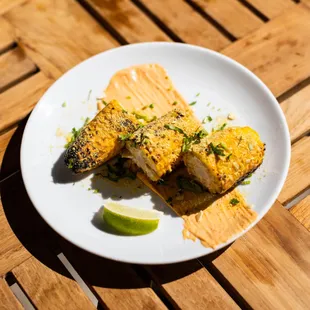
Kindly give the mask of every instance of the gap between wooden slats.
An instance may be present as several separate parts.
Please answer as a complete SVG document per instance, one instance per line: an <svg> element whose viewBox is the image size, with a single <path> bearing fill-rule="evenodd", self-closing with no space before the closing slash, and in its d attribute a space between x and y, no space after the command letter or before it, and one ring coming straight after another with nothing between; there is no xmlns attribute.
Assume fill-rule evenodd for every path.
<svg viewBox="0 0 310 310"><path fill-rule="evenodd" d="M308 195L303 199L295 205L289 210L291 213L304 227L310 231L310 193L308 193Z"/></svg>
<svg viewBox="0 0 310 310"><path fill-rule="evenodd" d="M219 0L215 1L193 0L188 0L189 3L194 4L196 8L200 8L209 15L220 24L236 38L240 38L249 33L259 28L264 22L260 19L238 1L236 0Z"/></svg>
<svg viewBox="0 0 310 310"><path fill-rule="evenodd" d="M294 1L290 0L274 0L270 1L262 0L244 0L244 2L248 2L249 3L259 11L261 12L270 19L271 19L293 8L296 4Z"/></svg>
<svg viewBox="0 0 310 310"><path fill-rule="evenodd" d="M159 41L171 41L170 37L163 31L134 4L129 0L122 0L112 1L106 0L102 1L94 0L79 0L80 4L105 27L122 44L142 42Z"/></svg>
<svg viewBox="0 0 310 310"><path fill-rule="evenodd" d="M0 94L5 90L20 82L33 74L38 70L35 65L31 60L26 57L22 50L18 47L8 51L0 56Z"/></svg>
<svg viewBox="0 0 310 310"><path fill-rule="evenodd" d="M6 281L2 278L0 278L0 298L1 308L7 310L22 310L23 308L21 304L16 297L15 297Z"/></svg>

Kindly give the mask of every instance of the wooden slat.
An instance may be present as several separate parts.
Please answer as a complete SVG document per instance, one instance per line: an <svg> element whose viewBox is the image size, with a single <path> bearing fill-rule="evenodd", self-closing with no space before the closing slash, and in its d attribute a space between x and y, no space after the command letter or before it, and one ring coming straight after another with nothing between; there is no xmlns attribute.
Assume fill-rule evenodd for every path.
<svg viewBox="0 0 310 310"><path fill-rule="evenodd" d="M11 83L17 82L26 76L36 71L36 67L34 63L29 59L25 55L21 49L18 47L5 53L0 56L0 92L9 87Z"/></svg>
<svg viewBox="0 0 310 310"><path fill-rule="evenodd" d="M1 0L0 5L0 15L1 15L8 11L14 7L23 3L27 1L28 0Z"/></svg>
<svg viewBox="0 0 310 310"><path fill-rule="evenodd" d="M222 52L233 58L247 67L262 79L277 97L300 82L310 76L310 64L309 60L310 54L310 9L303 5L296 5L291 10L287 10L284 14L264 25L260 29L231 45Z"/></svg>
<svg viewBox="0 0 310 310"><path fill-rule="evenodd" d="M239 239L221 255L212 262L215 267L238 292L253 309L307 309L310 301L310 264L309 257L310 242L309 233L298 223L294 217L277 202L276 202L266 216L253 228L249 232Z"/></svg>
<svg viewBox="0 0 310 310"><path fill-rule="evenodd" d="M12 269L12 268L25 260L30 257L31 254L24 248L11 229L9 224L4 213L2 202L0 202L0 236L1 234L0 243L0 276L3 275Z"/></svg>
<svg viewBox="0 0 310 310"><path fill-rule="evenodd" d="M71 277L61 264L57 257L47 252L46 257L49 262L49 268L33 257L30 258L12 270L13 273L17 280L29 297L34 305L39 309L96 309L94 306L76 282Z"/></svg>
<svg viewBox="0 0 310 310"><path fill-rule="evenodd" d="M11 138L16 130L16 127L8 131L1 135L0 136L0 167L1 167L4 155L7 147Z"/></svg>
<svg viewBox="0 0 310 310"><path fill-rule="evenodd" d="M309 85L288 99L281 103L281 107L286 117L290 132L291 140L294 141L300 137L306 134L310 131L310 85Z"/></svg>
<svg viewBox="0 0 310 310"><path fill-rule="evenodd" d="M27 53L44 73L53 78L57 78L69 69L83 60L93 55L113 47L117 45L116 41L74 0L61 1L41 0L38 4L34 1L28 2L21 7L15 7L4 15L14 26L21 45Z"/></svg>
<svg viewBox="0 0 310 310"><path fill-rule="evenodd" d="M89 285L91 285L101 303L109 309L166 309L164 305L151 288L146 285L132 267L131 265L112 261L88 253L70 244L62 239L60 243L64 254L73 266Z"/></svg>
<svg viewBox="0 0 310 310"><path fill-rule="evenodd" d="M49 264L45 261L45 257L41 255L41 248L47 247L55 249L57 246L55 242L55 234L49 226L42 219L33 206L26 192L20 172L6 179L1 182L0 226L0 276L11 270L33 255L39 258L42 263Z"/></svg>
<svg viewBox="0 0 310 310"><path fill-rule="evenodd" d="M1 28L0 35L0 53L14 43L14 40L13 31L9 24L8 23L4 18L0 16L0 30Z"/></svg>
<svg viewBox="0 0 310 310"><path fill-rule="evenodd" d="M154 23L144 14L129 0L117 0L113 1L107 0L86 0L86 2L116 30L128 43L132 43L148 41L170 41L171 39Z"/></svg>
<svg viewBox="0 0 310 310"><path fill-rule="evenodd" d="M291 208L289 210L294 217L304 226L310 231L310 195L308 195L308 196Z"/></svg>
<svg viewBox="0 0 310 310"><path fill-rule="evenodd" d="M210 274L207 270L200 265L197 260L187 262L178 264L157 266L147 268L157 284L164 292L167 297L173 304L175 308L182 309L240 309L229 295L224 290Z"/></svg>
<svg viewBox="0 0 310 310"><path fill-rule="evenodd" d="M6 310L22 310L23 308L19 301L17 300L4 279L0 278L0 293L1 309Z"/></svg>
<svg viewBox="0 0 310 310"><path fill-rule="evenodd" d="M293 8L294 5L297 5L292 1L294 0L274 0L270 1L262 0L245 0L249 3L253 5L256 9L262 13L267 17L271 19Z"/></svg>
<svg viewBox="0 0 310 310"><path fill-rule="evenodd" d="M299 141L292 146L292 150L291 161L288 175L286 181L280 194L278 200L283 204L285 204L291 200L310 186L310 170L309 159L310 141L310 137L304 137Z"/></svg>
<svg viewBox="0 0 310 310"><path fill-rule="evenodd" d="M186 3L178 0L166 0L164 3L160 0L154 0L150 1L146 0L140 0L144 5L146 7L154 14L169 28L181 38L185 42L210 48L218 51L228 45L231 42L215 28L210 24L199 14Z"/></svg>
<svg viewBox="0 0 310 310"><path fill-rule="evenodd" d="M38 73L9 89L0 95L0 104L1 108L0 119L0 131L12 125L23 118L29 113L51 83L52 81L45 76L42 72Z"/></svg>
<svg viewBox="0 0 310 310"><path fill-rule="evenodd" d="M253 31L259 28L264 22L260 19L245 7L237 0L219 0L215 1L199 0L191 0L200 7L209 15L220 24L234 36L237 38L240 38Z"/></svg>

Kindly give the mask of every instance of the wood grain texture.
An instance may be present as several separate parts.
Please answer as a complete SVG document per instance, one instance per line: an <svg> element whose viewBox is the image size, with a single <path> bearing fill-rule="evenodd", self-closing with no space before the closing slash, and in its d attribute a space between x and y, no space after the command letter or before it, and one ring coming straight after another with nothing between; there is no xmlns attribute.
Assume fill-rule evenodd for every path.
<svg viewBox="0 0 310 310"><path fill-rule="evenodd" d="M270 1L262 0L245 0L249 3L253 5L256 9L262 13L267 17L271 19L293 8L293 6L297 4L292 1L294 0L274 0Z"/></svg>
<svg viewBox="0 0 310 310"><path fill-rule="evenodd" d="M227 46L230 42L227 38L218 31L215 27L210 24L188 4L182 1L176 0L166 0L164 3L160 0L154 0L150 1L146 0L139 0L146 7L159 19L179 37L185 42L188 43L203 46L215 50L219 50Z"/></svg>
<svg viewBox="0 0 310 310"><path fill-rule="evenodd" d="M1 309L4 310L22 310L23 308L19 301L16 298L10 289L8 285L4 279L0 278L0 293Z"/></svg>
<svg viewBox="0 0 310 310"><path fill-rule="evenodd" d="M0 276L2 276L8 272L14 267L22 262L31 256L31 255L22 245L11 229L3 210L2 202L0 202L0 236L1 234L0 243Z"/></svg>
<svg viewBox="0 0 310 310"><path fill-rule="evenodd" d="M310 56L310 9L303 5L294 5L291 10L287 10L284 14L264 25L260 29L238 41L232 44L222 52L226 55L236 60L247 67L262 79L272 91L276 97L310 76L310 62L308 61Z"/></svg>
<svg viewBox="0 0 310 310"><path fill-rule="evenodd" d="M240 38L253 31L259 28L264 22L260 19L238 1L236 0L219 0L215 1L203 0L191 0L200 7L210 16L220 24L234 36L237 38Z"/></svg>
<svg viewBox="0 0 310 310"><path fill-rule="evenodd" d="M173 306L177 309L240 309L233 300L216 281L205 268L201 266L197 260L192 260L192 261L176 264L158 266L146 267L156 283L163 291L167 298L172 302Z"/></svg>
<svg viewBox="0 0 310 310"><path fill-rule="evenodd" d="M4 155L7 147L11 138L16 130L16 127L6 132L1 135L0 136L0 167L1 167Z"/></svg>
<svg viewBox="0 0 310 310"><path fill-rule="evenodd" d="M79 286L63 268L63 275L58 272L54 272L52 269L47 267L35 258L31 257L20 265L14 268L12 272L35 306L39 309L88 309L97 309L94 306ZM61 264L57 257L52 254L48 253L49 258L53 267L62 268Z"/></svg>
<svg viewBox="0 0 310 310"><path fill-rule="evenodd" d="M129 0L117 0L113 1L107 0L86 0L87 3L101 16L129 43L133 43L151 41L170 41L171 39L154 23Z"/></svg>
<svg viewBox="0 0 310 310"><path fill-rule="evenodd" d="M253 309L307 309L310 301L310 265L309 254L310 242L309 233L277 201L264 218L253 228L249 232L239 239L221 255L211 263L230 283Z"/></svg>
<svg viewBox="0 0 310 310"><path fill-rule="evenodd" d="M93 290L100 302L108 309L122 309L126 310L133 309L166 309L165 305L161 301L154 292L140 277L132 267L131 265L102 258L86 252L76 247L62 239L60 243L64 254L73 266Z"/></svg>
<svg viewBox="0 0 310 310"><path fill-rule="evenodd" d="M286 181L278 198L279 201L283 204L287 203L310 186L310 169L309 160L310 140L309 136L303 138L292 146L291 162L288 174Z"/></svg>
<svg viewBox="0 0 310 310"><path fill-rule="evenodd" d="M93 55L113 47L118 46L116 42L78 3L73 0L69 0L65 1L61 0L41 0L28 2L22 6L15 7L4 15L15 28L19 43L30 57L47 76L57 78L70 68Z"/></svg>
<svg viewBox="0 0 310 310"><path fill-rule="evenodd" d="M0 3L0 15L1 15L8 11L14 7L20 5L28 0L1 0Z"/></svg>
<svg viewBox="0 0 310 310"><path fill-rule="evenodd" d="M308 195L308 196L291 208L289 210L294 217L304 226L310 231L310 195Z"/></svg>
<svg viewBox="0 0 310 310"><path fill-rule="evenodd" d="M0 53L14 43L14 37L13 30L9 24L4 18L0 16Z"/></svg>
<svg viewBox="0 0 310 310"><path fill-rule="evenodd" d="M291 141L294 141L300 137L306 134L310 131L310 85L303 89L298 92L294 95L281 103L281 107L286 117L287 122L290 130Z"/></svg>
<svg viewBox="0 0 310 310"><path fill-rule="evenodd" d="M11 84L16 83L23 78L27 76L36 71L36 67L34 63L29 59L26 56L21 49L17 47L5 53L0 56L0 92L9 87Z"/></svg>
<svg viewBox="0 0 310 310"><path fill-rule="evenodd" d="M29 113L48 87L53 82L45 76L42 72L38 73L9 89L0 95L0 104L1 108L0 121L0 131L12 125L23 118Z"/></svg>

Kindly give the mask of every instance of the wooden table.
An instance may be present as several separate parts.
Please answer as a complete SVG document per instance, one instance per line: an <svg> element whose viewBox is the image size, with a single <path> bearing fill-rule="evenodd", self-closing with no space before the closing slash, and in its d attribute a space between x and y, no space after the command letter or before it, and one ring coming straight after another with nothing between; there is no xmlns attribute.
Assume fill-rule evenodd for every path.
<svg viewBox="0 0 310 310"><path fill-rule="evenodd" d="M309 138L310 121L310 0L185 0L53 0L0 0L0 159L2 163L0 178L1 186L0 230L0 309L21 309L24 301L13 287L21 289L33 306L39 309L89 309L96 308L90 298L89 288L99 302L98 308L125 309L158 309L171 308L194 309L228 309L245 308L268 309L310 309L310 196L306 194L310 184ZM230 56L250 69L266 83L278 99L289 123L292 145L292 155L289 173L284 187L275 204L258 225L223 252L212 256L179 264L159 266L139 266L113 262L87 253L69 244L48 227L35 210L28 197L20 173L19 154L21 139L28 115L47 88L67 70L90 56L123 44L147 41L174 41L204 46ZM72 266L87 284L81 285L73 279ZM284 207L297 197L302 197L288 209ZM68 260L72 265L67 270L64 260Z"/></svg>

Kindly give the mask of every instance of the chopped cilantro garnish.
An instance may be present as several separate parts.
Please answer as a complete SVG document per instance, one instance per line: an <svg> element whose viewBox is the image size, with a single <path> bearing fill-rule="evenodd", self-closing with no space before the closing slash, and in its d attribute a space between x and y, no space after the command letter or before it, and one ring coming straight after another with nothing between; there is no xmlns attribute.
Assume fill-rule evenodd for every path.
<svg viewBox="0 0 310 310"><path fill-rule="evenodd" d="M207 105L208 108L211 104L211 103L210 101Z"/></svg>
<svg viewBox="0 0 310 310"><path fill-rule="evenodd" d="M194 180L182 176L178 176L177 180L177 184L180 189L196 193L201 193L204 191L202 186Z"/></svg>
<svg viewBox="0 0 310 310"><path fill-rule="evenodd" d="M87 100L89 101L92 91L93 90L89 90Z"/></svg>
<svg viewBox="0 0 310 310"><path fill-rule="evenodd" d="M164 127L168 129L176 131L182 134L185 134L183 130L180 128L170 124L165 124Z"/></svg>
<svg viewBox="0 0 310 310"><path fill-rule="evenodd" d="M93 192L94 193L99 193L99 190L98 189L94 189Z"/></svg>
<svg viewBox="0 0 310 310"><path fill-rule="evenodd" d="M149 105L149 108L153 109L154 107L154 103L153 103Z"/></svg>
<svg viewBox="0 0 310 310"><path fill-rule="evenodd" d="M148 121L149 120L147 116L145 115L140 114L136 112L133 112L134 116L138 119L142 119L146 121Z"/></svg>
<svg viewBox="0 0 310 310"><path fill-rule="evenodd" d="M150 121L151 122L157 119L157 116L153 116Z"/></svg>
<svg viewBox="0 0 310 310"><path fill-rule="evenodd" d="M224 151L223 145L219 144L216 146L214 146L212 142L208 145L208 146L206 150L208 155L213 153L214 154L220 156L225 156Z"/></svg>
<svg viewBox="0 0 310 310"><path fill-rule="evenodd" d="M69 160L69 161L68 165L67 165L69 169L72 169L73 167L74 161L71 157Z"/></svg>
<svg viewBox="0 0 310 310"><path fill-rule="evenodd" d="M228 160L229 160L232 154L231 152L226 158Z"/></svg>
<svg viewBox="0 0 310 310"><path fill-rule="evenodd" d="M171 104L173 105L177 105L178 103L179 102L175 101Z"/></svg>
<svg viewBox="0 0 310 310"><path fill-rule="evenodd" d="M126 96L126 99L131 99L131 96Z"/></svg>
<svg viewBox="0 0 310 310"><path fill-rule="evenodd" d="M227 125L227 123L225 123L217 130L219 131L223 130Z"/></svg>
<svg viewBox="0 0 310 310"><path fill-rule="evenodd" d="M200 96L200 93L198 93L194 96L196 97Z"/></svg>
<svg viewBox="0 0 310 310"><path fill-rule="evenodd" d="M247 180L240 183L243 185L247 185L251 183L251 181L249 180Z"/></svg>
<svg viewBox="0 0 310 310"><path fill-rule="evenodd" d="M65 103L67 102L63 102L62 105L63 108L65 108L67 104Z"/></svg>
<svg viewBox="0 0 310 310"><path fill-rule="evenodd" d="M237 205L239 202L239 200L235 198L234 198L230 200L230 204L233 205Z"/></svg>
<svg viewBox="0 0 310 310"><path fill-rule="evenodd" d="M129 133L127 134L121 134L120 133L119 138L121 141L125 141L129 139L132 135L133 134Z"/></svg>
<svg viewBox="0 0 310 310"><path fill-rule="evenodd" d="M202 121L203 124L207 123L207 121L211 122L213 120L211 116L206 116Z"/></svg>
<svg viewBox="0 0 310 310"><path fill-rule="evenodd" d="M196 104L197 102L198 101L194 101L192 102L188 105L192 106Z"/></svg>

